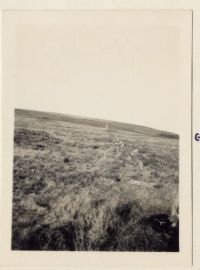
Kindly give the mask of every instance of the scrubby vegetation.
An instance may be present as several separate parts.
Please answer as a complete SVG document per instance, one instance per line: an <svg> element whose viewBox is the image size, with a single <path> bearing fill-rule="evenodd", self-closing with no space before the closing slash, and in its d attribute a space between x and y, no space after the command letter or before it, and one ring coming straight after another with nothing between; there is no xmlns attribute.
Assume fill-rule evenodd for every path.
<svg viewBox="0 0 200 270"><path fill-rule="evenodd" d="M169 137L149 136L145 134L121 131L114 129L105 130L101 127L77 123L58 117L52 120L51 115L17 110L15 117L14 155L13 184L13 211L12 234L12 249L21 250L62 250L131 251L178 251L179 247L178 216L171 213L172 207L178 195L178 138Z"/></svg>

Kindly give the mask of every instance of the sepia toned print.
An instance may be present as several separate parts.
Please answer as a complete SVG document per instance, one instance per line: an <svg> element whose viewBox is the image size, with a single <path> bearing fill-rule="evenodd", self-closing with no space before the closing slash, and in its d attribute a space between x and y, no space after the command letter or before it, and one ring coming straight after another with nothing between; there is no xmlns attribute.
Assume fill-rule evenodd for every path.
<svg viewBox="0 0 200 270"><path fill-rule="evenodd" d="M192 12L188 10L62 10L42 11L5 11L2 18L3 32L3 91L2 116L3 122L2 157L2 205L1 242L1 264L15 266L80 266L101 267L166 266L190 266L192 256L191 241L192 230L191 221L191 143L191 32Z"/></svg>

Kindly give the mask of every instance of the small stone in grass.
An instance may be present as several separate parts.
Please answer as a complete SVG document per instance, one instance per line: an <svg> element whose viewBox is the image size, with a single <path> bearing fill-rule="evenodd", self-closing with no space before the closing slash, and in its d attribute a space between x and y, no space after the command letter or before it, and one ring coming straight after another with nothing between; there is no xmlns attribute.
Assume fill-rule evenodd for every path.
<svg viewBox="0 0 200 270"><path fill-rule="evenodd" d="M116 182L120 182L122 180L117 176L116 175L115 180Z"/></svg>
<svg viewBox="0 0 200 270"><path fill-rule="evenodd" d="M70 161L68 157L65 157L64 159L64 163L69 163L69 161Z"/></svg>

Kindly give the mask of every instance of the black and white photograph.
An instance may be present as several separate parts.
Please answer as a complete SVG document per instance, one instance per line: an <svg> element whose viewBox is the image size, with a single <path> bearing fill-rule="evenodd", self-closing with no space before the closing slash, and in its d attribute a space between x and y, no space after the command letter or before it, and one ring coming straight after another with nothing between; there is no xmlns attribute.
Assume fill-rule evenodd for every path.
<svg viewBox="0 0 200 270"><path fill-rule="evenodd" d="M191 206L188 197L183 198L184 190L181 186L189 175L183 152L183 145L191 131L187 129L190 122L188 115L190 108L186 102L190 100L191 68L188 64L191 59L191 15L190 11L144 10L70 10L66 11L12 11L3 13L3 23L4 51L7 44L13 44L3 62L11 69L4 78L4 85L12 107L9 113L12 124L11 136L12 146L9 154L11 161L10 169L11 185L11 221L10 244L11 251L24 252L56 251L60 254L64 251L78 252L121 253L169 253L178 254L184 250L184 245L189 238L182 239L184 224L183 213ZM190 185L190 178L185 186Z"/></svg>
<svg viewBox="0 0 200 270"><path fill-rule="evenodd" d="M91 13L91 21L83 11L80 15L82 23L77 23L75 14L71 25L32 28L28 26L21 27L18 32L20 56L17 72L17 81L20 94L17 98L18 106L15 111L13 187L12 249L21 250L127 251L179 251L179 212L178 197L179 175L179 140L177 122L177 110L176 97L179 93L176 88L178 83L176 71L179 59L177 52L178 34L174 27L146 26L134 25L134 14L130 13L125 14L122 22L116 20L120 17L114 13L112 25L102 25L103 21L109 14ZM59 114L36 111L48 107L49 111L59 112ZM158 69L163 69L163 78L157 76ZM64 93L70 90L71 94L70 100ZM153 20L158 16L152 14ZM27 110L31 101L30 109L37 110Z"/></svg>

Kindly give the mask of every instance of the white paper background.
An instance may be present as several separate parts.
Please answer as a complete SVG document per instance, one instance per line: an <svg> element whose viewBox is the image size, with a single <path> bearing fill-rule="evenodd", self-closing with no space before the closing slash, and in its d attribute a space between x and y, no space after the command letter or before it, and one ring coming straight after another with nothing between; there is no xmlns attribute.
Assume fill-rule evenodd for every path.
<svg viewBox="0 0 200 270"><path fill-rule="evenodd" d="M199 80L198 72L199 40L197 34L199 22L199 9L196 1L185 1L181 3L178 1L173 1L173 5L168 0L168 4L163 1L158 2L156 1L125 1L121 2L113 1L112 2L106 1L92 4L86 1L85 3L81 2L75 4L72 2L57 2L57 6L55 6L55 2L48 2L48 6L43 5L41 1L39 5L30 1L24 2L20 0L17 4L17 8L31 9L52 8L50 9L63 8L138 8L181 8L190 9L194 8L194 63L194 87L193 92L195 97L193 102L194 108L194 131L199 129L197 114L199 109L198 106L200 99L198 90ZM199 153L198 150L199 145L195 142L194 147L194 211L195 215L194 216L194 265L198 265L198 248L199 240L197 232L198 231L199 219L197 208L199 200L198 196L199 192L199 186L197 180L197 172L198 174L197 162ZM46 265L51 264L51 260L45 256L38 256L38 252L30 255L30 257L27 262L26 254L23 256L16 255L16 261L6 256L3 258L7 265L15 265L19 263L25 265L34 265L37 259L39 259L37 264ZM97 255L95 259L93 255L88 258L84 257L84 260L77 263L82 266L84 261L88 267L94 266L100 266L103 260ZM123 266L126 264L130 266L135 266L135 260L130 259L130 254L126 257L125 253L123 257L128 258L125 263L120 259L114 256L111 260L111 265ZM162 254L151 254L149 260L144 263L149 266L155 263L155 256L159 256L159 260L161 260L161 265L166 266L165 260L162 259ZM9 200L11 193L7 193L3 198L7 197L7 201L1 201L4 209L9 209ZM16 3L10 1L6 6L4 2L4 8L16 8ZM3 218L3 225L4 233L9 234L9 227ZM183 191L187 193L189 187L187 184L182 187ZM147 255L141 254L139 260L145 261ZM2 131L5 131L7 124L2 121ZM188 149L184 149L184 154L191 150L188 144ZM10 105L12 102L11 99L8 105L7 110L9 112ZM187 259L191 249L189 246L188 246ZM186 233L191 228L185 227L184 229ZM52 262L59 261L58 255ZM12 157L12 151L10 147L9 156ZM4 241L3 248L5 251L6 244ZM176 265L175 261L170 263L174 266ZM11 112L10 116L12 120L13 116ZM10 128L13 123L9 122ZM190 205L185 205L186 207L190 208ZM73 260L73 255L69 258ZM188 155L186 166L189 159ZM1 187L4 189L5 186ZM22 4L20 8L20 3ZM1 219L2 221L2 214Z"/></svg>

